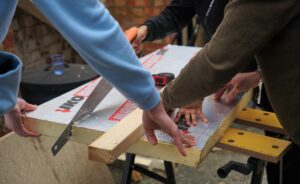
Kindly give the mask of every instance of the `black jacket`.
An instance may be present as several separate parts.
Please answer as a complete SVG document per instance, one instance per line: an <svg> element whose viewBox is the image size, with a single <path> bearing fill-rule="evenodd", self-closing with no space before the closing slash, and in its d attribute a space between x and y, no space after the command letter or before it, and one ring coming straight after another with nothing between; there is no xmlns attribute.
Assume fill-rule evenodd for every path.
<svg viewBox="0 0 300 184"><path fill-rule="evenodd" d="M170 4L162 11L160 15L156 17L146 21L145 24L148 28L149 32L147 38L144 40L150 41L161 38L173 33L177 33L181 32L182 28L183 28L191 22L192 18L196 15L198 16L199 22L203 27L206 33L209 38L213 35L223 18L224 13L224 9L229 0L172 0Z"/></svg>
<svg viewBox="0 0 300 184"><path fill-rule="evenodd" d="M171 2L158 16L148 20L144 23L148 28L148 34L144 41L151 41L163 38L173 33L179 33L186 26L190 23L195 15L199 16L198 17L198 23L201 24L209 40L215 32L218 27L222 21L224 14L224 9L229 0L172 0ZM257 65L254 59L242 72L247 72L256 70Z"/></svg>

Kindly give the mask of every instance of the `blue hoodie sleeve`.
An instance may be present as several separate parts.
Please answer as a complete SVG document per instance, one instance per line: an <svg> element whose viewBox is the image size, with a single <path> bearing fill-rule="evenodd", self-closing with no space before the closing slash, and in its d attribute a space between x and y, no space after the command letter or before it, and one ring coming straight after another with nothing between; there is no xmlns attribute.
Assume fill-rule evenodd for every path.
<svg viewBox="0 0 300 184"><path fill-rule="evenodd" d="M111 83L125 96L137 104L141 109L152 109L159 103L160 97L158 92L155 87L151 74L142 67L131 46L125 37L117 22L112 17L99 0L33 0L33 2L38 8L48 19L88 64L92 66L96 71Z"/></svg>
<svg viewBox="0 0 300 184"><path fill-rule="evenodd" d="M16 7L18 3L18 0L4 0L0 1L0 43L2 43L8 31L10 23L11 23Z"/></svg>
<svg viewBox="0 0 300 184"><path fill-rule="evenodd" d="M19 58L18 58L12 54L2 51L0 51L0 115L1 115L10 110L15 106L17 97L18 88L20 81L20 76L21 72L22 64ZM6 0L4 1L0 1L0 43L2 43L8 31L10 23L13 17L17 4L18 0Z"/></svg>
<svg viewBox="0 0 300 184"><path fill-rule="evenodd" d="M2 51L0 51L0 115L4 114L10 110L15 106L17 97L18 88L20 81L20 79L22 64L19 58L18 59L15 55Z"/></svg>

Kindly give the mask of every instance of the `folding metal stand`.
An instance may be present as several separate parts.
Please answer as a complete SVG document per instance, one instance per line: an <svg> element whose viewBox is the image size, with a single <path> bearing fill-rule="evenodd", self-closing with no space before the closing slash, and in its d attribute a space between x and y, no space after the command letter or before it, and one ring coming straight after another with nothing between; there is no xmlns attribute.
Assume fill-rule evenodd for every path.
<svg viewBox="0 0 300 184"><path fill-rule="evenodd" d="M140 166L135 164L134 162L135 158L135 154L133 154L127 153L124 167L123 171L123 175L121 180L121 184L130 184L131 180L132 170L135 170L139 172L148 176L153 179L161 182L165 184L174 184L176 183L175 178L173 167L171 162L165 161L164 162L166 177L164 177L158 174L148 170L143 167Z"/></svg>
<svg viewBox="0 0 300 184"><path fill-rule="evenodd" d="M261 160L256 158L250 157L247 162L247 164L242 163L233 161L231 161L222 167L217 170L217 172L218 176L222 178L226 178L229 173L233 170L245 175L249 175L252 172L251 184L261 184L264 172L264 169L266 165L266 161L265 160Z"/></svg>

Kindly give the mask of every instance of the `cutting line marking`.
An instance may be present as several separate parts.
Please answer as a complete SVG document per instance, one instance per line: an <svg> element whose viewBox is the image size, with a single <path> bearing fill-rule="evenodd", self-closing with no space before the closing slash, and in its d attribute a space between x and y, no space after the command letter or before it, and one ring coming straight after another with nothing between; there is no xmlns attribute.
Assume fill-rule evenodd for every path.
<svg viewBox="0 0 300 184"><path fill-rule="evenodd" d="M91 95L92 89L94 89L96 85L95 81L96 82L99 78L97 78L91 81L76 92L72 95L74 96L78 96L89 97L90 93Z"/></svg>

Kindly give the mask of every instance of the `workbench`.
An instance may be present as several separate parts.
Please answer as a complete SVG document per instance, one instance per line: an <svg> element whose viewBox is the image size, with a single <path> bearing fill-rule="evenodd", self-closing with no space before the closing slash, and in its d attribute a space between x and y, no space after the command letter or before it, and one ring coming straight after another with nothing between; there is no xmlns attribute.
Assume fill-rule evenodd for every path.
<svg viewBox="0 0 300 184"><path fill-rule="evenodd" d="M172 143L172 139L163 132L157 131L156 134L159 138L159 144L155 146L150 145L145 139L143 135L143 129L141 125L141 117L142 111L136 108L134 104L126 99L114 88L99 105L91 115L85 118L73 127L73 134L71 140L89 145L89 158L92 160L106 162L108 163L114 161L121 153L125 151L129 153L147 156L185 165L197 167L215 145L220 147L249 155L262 160L273 162L278 162L290 145L289 141L268 137L255 133L237 129L229 128L232 122L239 117L243 123L254 125L258 127L268 128L284 132L279 123L275 125L271 122L263 124L262 117L249 120L254 117L246 117L251 114L255 111L245 108L253 95L251 91L237 97L234 102L228 105L216 101L210 96L204 99L203 110L209 121L208 125L200 121L196 127L189 128L190 133L196 137L197 142L196 146L187 149L187 157L181 156L177 149ZM24 124L33 130L47 136L58 137L91 92L100 79L98 79L88 83L52 100L41 105L35 111L28 113L24 120ZM201 48L169 45L142 58L143 66L149 70L154 74L164 72L170 72L177 76L181 70L188 62ZM106 134L111 134L110 139L105 139ZM96 140L99 136L102 141ZM264 118L270 114L265 113ZM101 139L101 136L107 132Z"/></svg>

